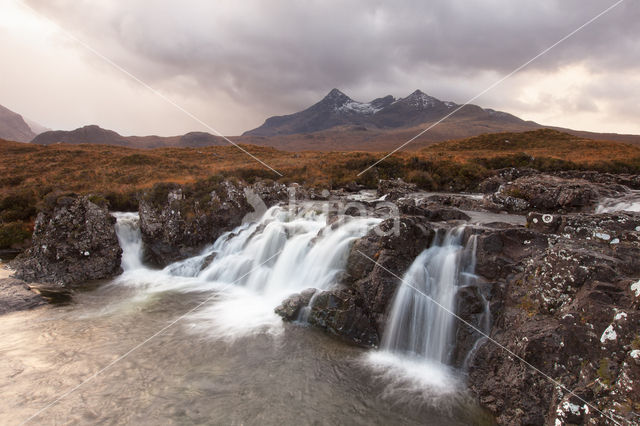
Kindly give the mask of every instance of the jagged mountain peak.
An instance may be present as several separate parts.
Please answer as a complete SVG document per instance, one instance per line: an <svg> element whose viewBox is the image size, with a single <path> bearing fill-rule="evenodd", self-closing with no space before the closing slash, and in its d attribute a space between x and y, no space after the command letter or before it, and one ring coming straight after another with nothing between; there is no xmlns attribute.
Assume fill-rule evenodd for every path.
<svg viewBox="0 0 640 426"><path fill-rule="evenodd" d="M334 88L319 102L322 104L330 104L336 106L340 106L353 101L351 98L338 89Z"/></svg>
<svg viewBox="0 0 640 426"><path fill-rule="evenodd" d="M444 103L440 100L427 94L418 89L405 98L398 100L408 104L415 108L422 109L434 107Z"/></svg>
<svg viewBox="0 0 640 426"><path fill-rule="evenodd" d="M310 133L343 126L357 126L358 128L383 130L388 129L406 128L436 121L445 117L458 106L455 102L442 101L420 90L416 90L404 98L396 99L390 95L376 99L370 102L363 102L355 101L335 87L319 102L302 111L287 115L268 118L262 126L244 133L246 135L267 136ZM492 112L473 105L469 105L461 109L459 114L483 124L486 121L521 122L521 120L508 114Z"/></svg>

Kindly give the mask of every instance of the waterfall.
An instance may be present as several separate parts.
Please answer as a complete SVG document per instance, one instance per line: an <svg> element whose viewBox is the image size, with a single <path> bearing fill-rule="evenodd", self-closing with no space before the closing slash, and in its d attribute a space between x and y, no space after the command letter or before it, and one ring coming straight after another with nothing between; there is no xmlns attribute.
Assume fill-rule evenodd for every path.
<svg viewBox="0 0 640 426"><path fill-rule="evenodd" d="M285 296L310 287L324 289L334 283L337 274L345 268L349 249L352 242L363 235L381 219L371 218L352 218L338 227L327 226L327 216L311 210L296 214L279 207L273 207L256 223L243 225L221 236L213 245L198 256L168 266L163 270L171 275L196 277L207 282L219 282L242 286L251 291L268 296ZM214 258L209 264L205 265L206 258Z"/></svg>
<svg viewBox="0 0 640 426"><path fill-rule="evenodd" d="M274 308L289 295L309 288L326 289L335 284L340 273L345 269L351 244L383 220L378 218L342 217L337 221L329 221L329 214L310 207L296 211L277 206L270 208L256 223L246 223L222 235L210 246L205 248L199 255L168 265L162 270L147 269L141 262L142 247L137 215L118 213L117 233L123 250L122 267L128 273L122 276L120 283L138 288L146 294L163 291L200 292L216 291L216 299L198 311L200 317L217 323L228 334L264 327L281 327L281 319L274 312Z"/></svg>
<svg viewBox="0 0 640 426"><path fill-rule="evenodd" d="M640 212L640 191L636 190L632 190L626 195L613 198L606 198L600 201L600 202L596 209L596 213L610 213L626 211L629 212Z"/></svg>
<svg viewBox="0 0 640 426"><path fill-rule="evenodd" d="M454 348L454 336L458 320L451 314L456 312L456 295L460 287L475 284L475 237L470 238L465 248L461 243L464 227L458 227L448 231L442 238L437 235L432 246L420 254L406 272L394 298L381 345L383 350L447 365L450 361Z"/></svg>
<svg viewBox="0 0 640 426"><path fill-rule="evenodd" d="M121 267L126 271L143 268L142 257L142 241L139 223L139 217L138 213L130 212L116 212L112 214L116 219L115 229L118 240L123 252L122 254Z"/></svg>

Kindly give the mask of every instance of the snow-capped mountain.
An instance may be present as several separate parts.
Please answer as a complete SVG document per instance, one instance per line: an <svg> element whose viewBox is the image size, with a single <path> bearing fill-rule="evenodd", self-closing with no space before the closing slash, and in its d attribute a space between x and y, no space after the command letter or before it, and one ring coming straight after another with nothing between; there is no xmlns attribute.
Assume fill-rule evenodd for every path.
<svg viewBox="0 0 640 426"><path fill-rule="evenodd" d="M310 133L345 125L358 126L373 129L392 129L415 126L427 122L432 122L446 116L460 106L453 102L442 101L419 90L415 91L406 97L397 99L390 95L367 102L356 101L337 89L333 89L319 102L304 110L293 114L268 118L263 125L255 129L245 132L245 135L264 136ZM510 114L489 109L484 109L474 105L467 105L457 111L455 115L480 120L515 122L525 122Z"/></svg>

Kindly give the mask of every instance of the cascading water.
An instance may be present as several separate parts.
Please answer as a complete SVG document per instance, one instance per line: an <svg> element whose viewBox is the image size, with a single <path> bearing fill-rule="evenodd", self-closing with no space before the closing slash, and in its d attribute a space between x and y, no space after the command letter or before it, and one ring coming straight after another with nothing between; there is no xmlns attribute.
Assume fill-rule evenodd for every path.
<svg viewBox="0 0 640 426"><path fill-rule="evenodd" d="M272 207L257 223L244 224L218 238L213 245L205 249L200 255L169 265L160 271L145 268L140 261L142 247L138 232L132 232L128 224L136 225L135 217L118 214L117 232L123 249L123 269L127 272L121 283L143 288L149 293L164 291L224 291L215 302L198 311L197 316L218 322L219 329L233 334L266 326L271 327L279 326L281 321L272 310L287 296L311 287L324 290L335 283L336 276L345 268L351 242L364 235L382 219L350 217L328 226L328 215L318 212L311 208L296 212L280 207Z"/></svg>
<svg viewBox="0 0 640 426"><path fill-rule="evenodd" d="M640 212L640 191L636 190L632 190L626 195L621 197L602 199L596 209L596 213L609 213L625 211L632 212Z"/></svg>
<svg viewBox="0 0 640 426"><path fill-rule="evenodd" d="M115 227L120 246L123 251L122 255L121 266L125 271L143 268L142 257L142 241L139 223L139 217L138 213L130 212L116 212L112 214L116 219L116 223Z"/></svg>
<svg viewBox="0 0 640 426"><path fill-rule="evenodd" d="M447 232L442 241L436 241L433 246L419 255L407 271L394 299L387 326L383 335L382 348L387 351L404 353L448 365L453 347L452 342L457 320L452 314L456 309L456 295L459 287L470 284L473 279L474 259L472 246L467 249L461 245L462 227Z"/></svg>
<svg viewBox="0 0 640 426"><path fill-rule="evenodd" d="M455 348L455 335L458 321L455 317L458 291L465 286L477 285L474 273L476 240L475 236L470 237L466 245L462 245L464 226L437 234L431 247L421 253L414 261L405 274L394 297L381 344L381 350L371 355L370 359L374 365L399 369L400 375L390 377L402 382L399 387L406 389L406 380L416 382L418 390L425 386L438 392L453 392L457 387L457 374L449 367ZM488 328L489 312L485 302L485 312L481 317L481 328Z"/></svg>

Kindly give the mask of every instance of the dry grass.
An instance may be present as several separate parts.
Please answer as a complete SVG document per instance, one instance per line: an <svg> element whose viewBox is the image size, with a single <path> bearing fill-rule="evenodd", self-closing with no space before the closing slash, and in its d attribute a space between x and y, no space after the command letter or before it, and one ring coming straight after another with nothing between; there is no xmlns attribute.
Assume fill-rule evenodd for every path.
<svg viewBox="0 0 640 426"><path fill-rule="evenodd" d="M108 202L112 209L129 210L137 207L137 192L160 182L191 183L205 180L215 175L234 176L250 182L257 178L278 180L284 183L294 182L324 188L337 188L354 181L373 189L379 179L401 177L426 190L473 191L481 180L492 174L492 169L513 166L537 168L541 170L590 169L605 171L640 173L640 147L615 142L590 140L547 129L528 132L488 134L466 139L437 143L417 151L398 152L361 176L357 174L382 157L385 152L326 152L314 151L290 152L254 145L242 145L247 151L282 173L280 177L233 146L214 146L202 148L176 148L134 149L120 146L59 144L42 146L0 140L0 248L21 247L32 228L36 211L63 192L92 193L97 202Z"/></svg>
<svg viewBox="0 0 640 426"><path fill-rule="evenodd" d="M624 161L640 157L640 147L633 145L609 141L598 141L579 137L549 129L538 130L519 133L501 133L487 134L461 140L438 143L422 149L421 153L460 162L481 158L491 158L522 153L535 157L543 157L563 160L585 165L595 164L605 161Z"/></svg>
<svg viewBox="0 0 640 426"><path fill-rule="evenodd" d="M279 177L234 147L133 149L124 147L97 145L70 145L60 144L43 146L4 141L0 141L0 195L12 192L19 188L31 188L40 193L53 189L83 192L128 192L148 187L157 182L170 181L178 183L193 182L219 173L279 179ZM530 132L489 134L466 139L435 144L416 152L400 152L378 166L378 172L393 173L393 169L408 167L419 170L424 162L442 162L467 163L480 158L508 157L521 152L537 158L543 157L569 161L585 167L599 163L640 159L640 147L615 142L597 141L577 137L551 130L539 130ZM285 152L266 147L245 145L247 150L283 174L283 182L296 181L313 185L332 186L351 180L356 180L359 171L381 157L385 153L345 152ZM406 166L411 158L415 164Z"/></svg>

